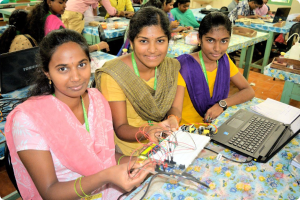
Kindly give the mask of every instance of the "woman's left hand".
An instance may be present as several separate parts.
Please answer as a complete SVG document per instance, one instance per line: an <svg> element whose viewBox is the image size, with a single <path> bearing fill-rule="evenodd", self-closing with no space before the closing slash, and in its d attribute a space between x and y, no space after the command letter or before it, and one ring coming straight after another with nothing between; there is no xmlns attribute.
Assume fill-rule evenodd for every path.
<svg viewBox="0 0 300 200"><path fill-rule="evenodd" d="M175 116L170 116L169 118L159 123L159 125L163 127L163 128L167 128L173 130L171 131L175 131L178 130L179 126L178 122Z"/></svg>
<svg viewBox="0 0 300 200"><path fill-rule="evenodd" d="M208 109L206 113L204 118L204 122L209 123L210 123L215 119L223 112L223 108L218 105L220 104L216 103L215 105Z"/></svg>

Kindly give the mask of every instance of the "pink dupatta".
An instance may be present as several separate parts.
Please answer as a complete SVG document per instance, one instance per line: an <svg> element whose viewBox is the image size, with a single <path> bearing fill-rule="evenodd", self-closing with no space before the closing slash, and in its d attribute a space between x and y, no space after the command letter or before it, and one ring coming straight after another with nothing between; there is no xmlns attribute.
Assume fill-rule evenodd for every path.
<svg viewBox="0 0 300 200"><path fill-rule="evenodd" d="M5 130L7 143L10 153L15 175L20 193L23 199L42 199L31 178L21 161L17 153L13 139L12 132L12 128L14 115L18 112L24 112L29 118L33 120L38 132L46 141L50 148L64 166L71 170L84 176L89 176L116 164L115 157L115 150L111 112L108 103L102 95L97 89L88 89L89 97L94 106L93 124L89 125L94 129L95 135L95 141L92 140L89 134L75 116L68 106L56 98L51 95L30 98L26 101L15 108L9 115L5 126ZM100 190L103 199L114 199L121 194L118 190L113 188L114 186L110 184L105 184Z"/></svg>
<svg viewBox="0 0 300 200"><path fill-rule="evenodd" d="M66 28L65 27L65 26L60 19L56 16L52 14L50 15L46 18L46 19L44 27L45 36L50 32L54 30L56 30L60 29L60 27Z"/></svg>

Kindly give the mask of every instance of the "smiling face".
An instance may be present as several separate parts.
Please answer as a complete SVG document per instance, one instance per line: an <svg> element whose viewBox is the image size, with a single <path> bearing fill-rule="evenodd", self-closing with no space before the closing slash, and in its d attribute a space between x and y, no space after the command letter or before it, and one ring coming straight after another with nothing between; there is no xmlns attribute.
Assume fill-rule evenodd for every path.
<svg viewBox="0 0 300 200"><path fill-rule="evenodd" d="M182 4L178 3L178 9L183 13L185 13L189 8L190 2L189 2Z"/></svg>
<svg viewBox="0 0 300 200"><path fill-rule="evenodd" d="M61 14L63 14L65 10L66 6L67 0L47 0L47 2L49 6L49 8L52 14L56 15Z"/></svg>
<svg viewBox="0 0 300 200"><path fill-rule="evenodd" d="M166 13L171 12L169 11L173 8L174 2L173 0L169 3L168 4L164 4L163 9Z"/></svg>
<svg viewBox="0 0 300 200"><path fill-rule="evenodd" d="M49 72L45 73L47 77L51 79L53 83L55 91L56 98L73 98L80 97L87 89L91 73L90 63L88 57L82 49L77 43L73 42L68 42L59 46L53 54L49 63Z"/></svg>
<svg viewBox="0 0 300 200"><path fill-rule="evenodd" d="M230 41L230 37L229 33L224 26L219 26L217 27L213 27L209 32L202 36L200 40L201 44L201 48L203 55L203 59L207 61L216 61L220 59L226 52Z"/></svg>
<svg viewBox="0 0 300 200"><path fill-rule="evenodd" d="M147 26L141 29L140 33L138 33L133 42L131 41L130 43L133 48L134 52L134 54L137 64L138 68L140 69L144 67L149 68L154 68L160 64L164 59L167 53L168 47L168 38L166 34L164 32L160 25L153 25L151 26Z"/></svg>

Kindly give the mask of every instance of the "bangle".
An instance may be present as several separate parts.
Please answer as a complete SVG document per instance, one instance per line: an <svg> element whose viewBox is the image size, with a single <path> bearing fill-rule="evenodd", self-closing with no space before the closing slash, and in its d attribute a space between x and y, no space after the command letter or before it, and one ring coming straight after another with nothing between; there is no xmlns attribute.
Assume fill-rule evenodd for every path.
<svg viewBox="0 0 300 200"><path fill-rule="evenodd" d="M179 125L180 119L180 118L175 115L171 114L173 115L169 115L168 118L168 119L173 116L175 117Z"/></svg>
<svg viewBox="0 0 300 200"><path fill-rule="evenodd" d="M96 45L97 47L97 51L100 51L100 47L97 43Z"/></svg>
<svg viewBox="0 0 300 200"><path fill-rule="evenodd" d="M77 195L81 198L86 198L78 194L77 190L76 189L76 183L79 178L81 179L81 177L80 177L76 179L74 185L74 189Z"/></svg>
<svg viewBox="0 0 300 200"><path fill-rule="evenodd" d="M126 155L122 155L118 160L118 165L120 165L120 160Z"/></svg>
<svg viewBox="0 0 300 200"><path fill-rule="evenodd" d="M89 195L85 194L82 188L81 183L81 178L83 177L80 177L79 182L80 188L82 192L85 196L85 197L89 197Z"/></svg>

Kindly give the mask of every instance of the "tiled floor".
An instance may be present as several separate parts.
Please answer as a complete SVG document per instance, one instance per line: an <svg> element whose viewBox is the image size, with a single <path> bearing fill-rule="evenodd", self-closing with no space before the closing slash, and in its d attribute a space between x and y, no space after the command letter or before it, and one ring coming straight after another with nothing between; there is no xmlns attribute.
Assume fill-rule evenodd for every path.
<svg viewBox="0 0 300 200"><path fill-rule="evenodd" d="M255 84L255 86L252 86L255 91L255 97L263 99L270 98L280 101L281 95L284 85L284 81L277 79L273 80L273 78L254 71L258 71L255 69L251 69L248 81ZM9 179L4 166L3 165L3 161L0 161L0 197L3 197L16 190L12 184ZM229 96L230 95L231 95L238 91L238 89L233 85L231 85L230 92ZM300 108L300 102L292 100L289 104L299 108ZM243 69L239 69L241 73L243 73Z"/></svg>

